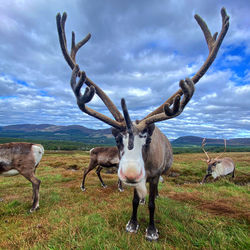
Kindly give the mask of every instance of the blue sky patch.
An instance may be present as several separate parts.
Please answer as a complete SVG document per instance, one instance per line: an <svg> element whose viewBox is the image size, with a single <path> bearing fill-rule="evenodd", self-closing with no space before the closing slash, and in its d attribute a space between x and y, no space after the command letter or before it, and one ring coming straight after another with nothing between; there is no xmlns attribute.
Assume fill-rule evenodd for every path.
<svg viewBox="0 0 250 250"><path fill-rule="evenodd" d="M234 72L234 75L233 75L231 80L235 81L237 86L248 85L249 83L242 80L243 79L244 79L250 66L250 55L246 53L246 49L244 45L240 45L242 46L228 46L223 54L224 55L219 56L214 65L217 69L222 70L227 70L230 66L230 70Z"/></svg>
<svg viewBox="0 0 250 250"><path fill-rule="evenodd" d="M26 82L22 80L14 79L14 81L18 84L28 87L29 87L29 84Z"/></svg>

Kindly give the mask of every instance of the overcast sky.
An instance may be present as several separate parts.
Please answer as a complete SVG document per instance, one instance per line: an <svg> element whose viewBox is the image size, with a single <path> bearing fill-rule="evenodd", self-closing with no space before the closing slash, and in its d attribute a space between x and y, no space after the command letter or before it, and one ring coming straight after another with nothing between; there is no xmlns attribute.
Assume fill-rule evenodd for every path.
<svg viewBox="0 0 250 250"><path fill-rule="evenodd" d="M93 38L78 52L77 61L81 69L86 71L88 77L103 89L120 109L120 98L125 97L132 120L143 118L178 90L178 81L194 75L207 57L208 51L204 37L193 16L198 13L206 22L212 33L221 30L221 19L220 10L224 5L230 18L230 27L215 61L205 76L197 84L193 98L179 117L157 124L170 139L190 135L213 138L221 138L250 137L250 29L249 0L157 0L139 0L135 1L113 0L7 0L0 0L0 126L25 123L38 124L44 123L60 125L76 124L96 129L109 127L95 118L87 116L79 110L69 83L71 71L62 55L58 40L55 17L58 12L67 12L66 32L69 42L71 38L71 31L75 30L77 42L91 32ZM98 98L94 97L89 106L109 116L106 108Z"/></svg>

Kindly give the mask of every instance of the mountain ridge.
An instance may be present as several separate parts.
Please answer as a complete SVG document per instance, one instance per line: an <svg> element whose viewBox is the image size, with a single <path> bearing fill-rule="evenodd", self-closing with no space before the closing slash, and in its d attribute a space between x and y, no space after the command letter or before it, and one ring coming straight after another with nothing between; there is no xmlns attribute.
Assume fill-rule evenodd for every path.
<svg viewBox="0 0 250 250"><path fill-rule="evenodd" d="M192 136L182 136L172 141L171 143L173 146L184 145L192 145L201 146L201 145L203 138L204 137ZM233 138L231 139L227 139L226 141L226 145L231 146L250 146L250 138ZM208 138L206 138L206 145L219 145L223 146L224 144L224 139Z"/></svg>
<svg viewBox="0 0 250 250"><path fill-rule="evenodd" d="M79 125L69 125L65 126L61 125L45 124L21 124L15 125L0 126L0 137L6 138L7 137L13 138L34 139L38 139L68 141L74 141L88 143L111 144L115 144L115 142L111 132L111 128L103 129L92 129ZM171 141L172 146L176 147L183 146L200 146L203 138L198 136L183 136ZM227 146L250 146L250 138L233 138L227 140ZM211 145L224 146L224 140L220 139L206 138L206 143L208 146Z"/></svg>

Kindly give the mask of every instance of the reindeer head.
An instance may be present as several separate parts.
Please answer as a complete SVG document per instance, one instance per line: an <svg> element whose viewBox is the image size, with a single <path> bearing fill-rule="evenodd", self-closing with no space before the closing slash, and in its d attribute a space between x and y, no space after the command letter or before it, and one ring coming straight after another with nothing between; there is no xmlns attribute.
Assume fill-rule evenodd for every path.
<svg viewBox="0 0 250 250"><path fill-rule="evenodd" d="M79 108L84 112L108 124L113 127L113 134L120 152L120 162L118 172L120 179L125 182L132 185L136 185L145 179L145 168L144 164L147 150L150 146L151 138L154 132L154 123L173 118L179 115L192 97L194 90L194 86L206 72L214 60L221 44L228 29L229 25L229 19L224 8L221 9L222 20L222 28L217 40L217 32L212 36L206 24L199 15L195 15L196 20L200 26L204 34L209 50L209 54L207 59L196 74L190 79L180 80L180 89L161 105L148 115L142 119L134 122L131 121L127 108L125 100L121 99L121 104L123 116L119 111L114 104L104 92L92 81L87 77L84 71L80 71L79 67L76 63L75 59L77 51L90 39L90 33L81 41L75 44L75 35L72 31L72 40L71 53L68 52L65 32L66 12L61 16L59 13L56 18L57 22L57 26L60 44L65 59L72 70L71 85L73 91L76 97ZM92 99L95 94L97 94L110 111L114 118L114 120L92 109L86 105ZM87 84L84 94L81 93L82 84Z"/></svg>

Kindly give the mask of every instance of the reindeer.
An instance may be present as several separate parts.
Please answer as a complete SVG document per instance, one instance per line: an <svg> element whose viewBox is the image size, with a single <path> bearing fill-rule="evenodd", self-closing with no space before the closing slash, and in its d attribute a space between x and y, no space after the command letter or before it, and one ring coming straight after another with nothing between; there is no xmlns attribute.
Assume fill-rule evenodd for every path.
<svg viewBox="0 0 250 250"><path fill-rule="evenodd" d="M75 58L78 50L90 39L91 35L89 34L81 41L75 44L75 35L72 31L72 36L71 53L68 52L65 31L65 25L67 14L65 13L61 16L59 12L56 17L58 34L61 48L65 59L72 70L71 81L71 86L76 98L78 106L82 112L94 117L113 127L112 132L116 140L120 159L118 171L118 177L126 184L134 187L134 195L132 203L133 209L131 218L126 226L126 231L136 233L139 227L137 219L137 211L140 199L144 199L147 193L146 182L149 182L149 200L148 204L149 212L149 225L146 231L146 239L151 241L159 239L159 235L154 223L155 199L159 177L170 169L173 161L173 152L169 141L166 137L154 123L177 117L183 110L193 95L194 91L194 86L206 72L216 57L219 48L227 32L229 25L229 19L224 8L221 11L222 19L222 28L219 37L217 32L212 36L206 24L200 16L195 15L195 18L203 32L209 49L209 54L206 60L199 70L191 79L181 80L179 84L180 89L155 110L142 119L132 122L129 115L125 100L122 97L121 104L123 115L100 87L87 77L85 72L80 70ZM114 119L94 110L86 105L90 102L95 94L97 94L112 114ZM83 95L81 89L85 82L87 86Z"/></svg>
<svg viewBox="0 0 250 250"><path fill-rule="evenodd" d="M42 145L38 144L29 143L23 142L13 142L11 143L0 144L0 176L13 176L19 174L23 175L24 177L32 183L33 191L33 205L29 212L33 212L39 208L39 189L41 181L35 177L35 173L36 169L39 164L44 153L44 149Z"/></svg>
<svg viewBox="0 0 250 250"><path fill-rule="evenodd" d="M206 162L208 166L207 171L207 173L203 179L201 183L201 184L205 183L206 179L210 176L211 176L215 179L216 179L221 176L225 176L231 174L232 174L232 178L234 178L235 172L235 165L232 159L228 157L220 158L226 151L226 141L224 138L224 152L217 157L215 158L210 158L208 154L205 150L204 148L206 144L205 141L207 140L204 138L202 142L202 143L201 147L207 157L207 159L205 160L205 159L202 161L207 161Z"/></svg>
<svg viewBox="0 0 250 250"><path fill-rule="evenodd" d="M116 146L114 147L96 147L90 150L90 161L87 169L84 170L83 178L81 188L82 191L85 191L85 179L88 173L92 170L97 166L98 166L96 172L103 188L106 188L107 186L103 181L101 176L100 173L103 168L109 168L114 167L118 168L119 162L119 153L117 148ZM118 179L118 189L121 193L123 190L122 183L120 179Z"/></svg>

